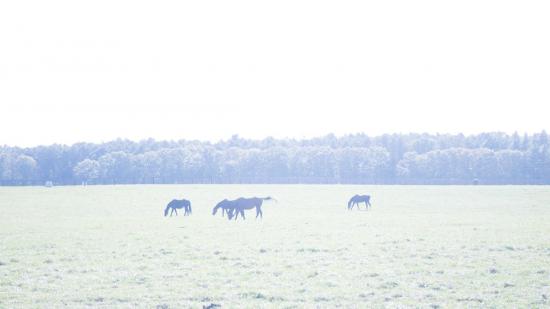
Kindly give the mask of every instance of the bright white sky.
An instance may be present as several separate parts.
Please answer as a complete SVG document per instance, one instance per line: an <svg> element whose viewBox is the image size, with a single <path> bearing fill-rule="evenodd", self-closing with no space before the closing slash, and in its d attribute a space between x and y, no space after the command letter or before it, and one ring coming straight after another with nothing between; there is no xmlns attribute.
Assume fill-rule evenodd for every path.
<svg viewBox="0 0 550 309"><path fill-rule="evenodd" d="M278 137L312 137L332 132L338 135L362 132L372 135L396 132L463 132L467 134L483 131L534 132L550 128L550 1L298 1L96 1L18 1L0 1L0 144L28 146L40 144L107 141L116 138L195 139L212 140L225 139L234 134L249 138Z"/></svg>

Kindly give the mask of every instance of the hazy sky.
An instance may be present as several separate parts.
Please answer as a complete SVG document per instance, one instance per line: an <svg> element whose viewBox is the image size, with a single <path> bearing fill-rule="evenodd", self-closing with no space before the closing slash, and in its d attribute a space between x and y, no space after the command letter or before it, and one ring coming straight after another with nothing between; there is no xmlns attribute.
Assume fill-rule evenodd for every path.
<svg viewBox="0 0 550 309"><path fill-rule="evenodd" d="M332 132L338 135L361 132L373 135L388 132L456 132L473 133L481 131L532 132L550 128L550 1L291 1L4 1L0 2L0 144L23 145L104 141L119 137L134 139L225 139L234 134L252 138L275 137L310 137Z"/></svg>

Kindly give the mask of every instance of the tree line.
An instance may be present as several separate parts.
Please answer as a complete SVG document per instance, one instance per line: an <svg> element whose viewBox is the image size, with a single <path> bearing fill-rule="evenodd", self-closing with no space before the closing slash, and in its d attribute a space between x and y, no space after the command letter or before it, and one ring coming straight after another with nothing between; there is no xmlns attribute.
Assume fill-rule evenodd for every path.
<svg viewBox="0 0 550 309"><path fill-rule="evenodd" d="M472 135L456 134L386 134L372 137L365 134L356 134L337 137L333 134L311 139L280 139L268 138L261 140L244 139L236 135L229 139L215 143L189 140L171 141L142 140L137 142L120 139L104 143L79 143L72 145L54 145L25 148L0 146L0 185L39 185L49 181L57 185L87 184L214 183L333 183L356 184L470 184L476 182L483 184L550 184L550 158L549 139L546 131L530 135L508 134L495 132Z"/></svg>

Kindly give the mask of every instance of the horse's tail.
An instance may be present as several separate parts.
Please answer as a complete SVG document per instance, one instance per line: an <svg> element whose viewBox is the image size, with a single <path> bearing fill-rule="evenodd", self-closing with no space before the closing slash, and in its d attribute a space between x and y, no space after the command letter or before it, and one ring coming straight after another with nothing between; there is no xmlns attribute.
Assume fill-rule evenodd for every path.
<svg viewBox="0 0 550 309"><path fill-rule="evenodd" d="M189 200L188 204L189 210L190 215L192 212L191 202Z"/></svg>
<svg viewBox="0 0 550 309"><path fill-rule="evenodd" d="M271 200L275 202L278 202L276 199L269 196L268 197L262 198L261 199L265 201L267 201Z"/></svg>

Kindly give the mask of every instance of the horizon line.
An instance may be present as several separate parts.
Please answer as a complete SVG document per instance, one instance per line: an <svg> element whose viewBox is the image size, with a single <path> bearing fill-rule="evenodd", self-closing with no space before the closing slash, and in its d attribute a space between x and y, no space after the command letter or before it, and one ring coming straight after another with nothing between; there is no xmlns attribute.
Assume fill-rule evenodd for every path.
<svg viewBox="0 0 550 309"><path fill-rule="evenodd" d="M389 132L370 135L365 132L346 133L344 134L329 133L311 136L293 137L286 136L282 137L266 136L262 138L246 137L237 133L231 134L230 137L214 139L182 138L176 139L168 139L149 137L134 139L127 137L119 137L98 141L78 141L70 143L58 142L32 145L0 144L0 147L17 148L33 148L38 147L61 146L71 147L77 144L104 144L117 141L128 141L138 143L143 141L152 140L156 142L177 142L186 141L216 144L228 141L234 138L238 138L251 141L260 141L268 139L281 140L286 140L303 141L332 136L336 138L342 138L357 135L364 135L373 138L380 137L386 135L428 135L432 136L451 135L468 137L483 134L498 134L513 135L517 134L521 136L531 136L542 133L546 133L545 129L538 131L520 131L516 130L512 132L508 131L481 131L474 133L452 132Z"/></svg>

